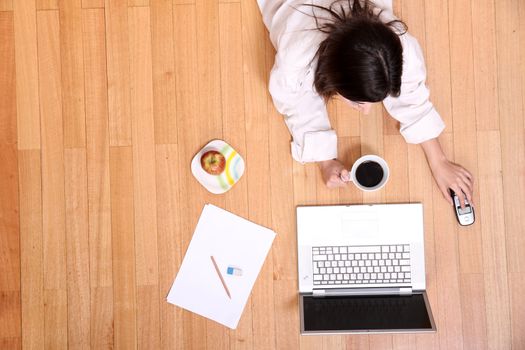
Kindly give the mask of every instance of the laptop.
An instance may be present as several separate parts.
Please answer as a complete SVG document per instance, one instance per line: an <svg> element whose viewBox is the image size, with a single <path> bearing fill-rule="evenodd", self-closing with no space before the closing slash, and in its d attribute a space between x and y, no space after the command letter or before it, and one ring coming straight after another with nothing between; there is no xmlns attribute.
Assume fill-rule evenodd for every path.
<svg viewBox="0 0 525 350"><path fill-rule="evenodd" d="M301 334L390 333L435 332L436 329L426 291L425 278L423 207L421 203L408 204L347 205L325 206L300 206L296 207L298 244L298 270Z"/></svg>

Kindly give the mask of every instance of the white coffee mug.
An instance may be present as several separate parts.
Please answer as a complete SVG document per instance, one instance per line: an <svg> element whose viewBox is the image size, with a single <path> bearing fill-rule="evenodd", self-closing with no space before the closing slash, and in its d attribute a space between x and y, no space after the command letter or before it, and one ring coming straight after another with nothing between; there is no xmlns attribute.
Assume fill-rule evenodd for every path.
<svg viewBox="0 0 525 350"><path fill-rule="evenodd" d="M350 172L350 179L354 184L357 187L363 191L369 192L378 190L385 186L389 178L389 169L388 165L384 159L378 156L374 155L364 155L354 162ZM366 186L366 184L362 184L358 179L358 174L357 174L359 166L367 162L379 164L383 174L379 182L371 186ZM363 179L360 180L364 183Z"/></svg>

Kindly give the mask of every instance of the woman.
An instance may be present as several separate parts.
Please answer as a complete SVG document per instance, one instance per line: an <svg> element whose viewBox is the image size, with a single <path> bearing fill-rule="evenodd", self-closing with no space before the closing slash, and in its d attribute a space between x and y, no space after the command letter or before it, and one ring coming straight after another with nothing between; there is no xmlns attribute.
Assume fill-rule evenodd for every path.
<svg viewBox="0 0 525 350"><path fill-rule="evenodd" d="M389 114L400 122L400 131L407 143L420 144L424 151L436 182L447 201L452 205L449 188L458 194L463 208L465 198L472 204L473 177L466 169L449 161L444 154L437 138L446 126L429 99L429 92L425 84L426 70L422 53L417 40L406 32L406 26L392 15L389 6L379 2L344 0L311 0L307 3L303 0L258 0L265 24L269 31L271 40L276 50L275 62L270 77L269 88L276 108L282 114L292 136L291 151L293 158L301 163L315 162L319 165L324 181L329 188L345 186L350 177L345 167L337 158L337 137L335 131L331 128L326 109L326 100L337 95L347 102L350 107L367 114L370 110L372 103L382 101Z"/></svg>

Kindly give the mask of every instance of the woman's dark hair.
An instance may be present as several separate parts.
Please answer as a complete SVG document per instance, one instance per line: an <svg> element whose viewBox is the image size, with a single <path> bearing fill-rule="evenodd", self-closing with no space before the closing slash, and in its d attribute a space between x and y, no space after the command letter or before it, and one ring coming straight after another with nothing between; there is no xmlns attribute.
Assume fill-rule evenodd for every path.
<svg viewBox="0 0 525 350"><path fill-rule="evenodd" d="M406 32L407 28L405 24L399 20L383 23L380 19L381 11L367 0L336 0L328 8L312 4L303 4L312 7L312 11L317 8L329 14L330 18L321 18L314 13L317 29L329 35L320 45L316 54L317 60L317 67L315 72L314 83L317 93L327 99L337 94L356 102L378 102L390 95L396 97L400 94L403 58L401 41L398 36ZM342 3L348 1L348 7L345 9Z"/></svg>

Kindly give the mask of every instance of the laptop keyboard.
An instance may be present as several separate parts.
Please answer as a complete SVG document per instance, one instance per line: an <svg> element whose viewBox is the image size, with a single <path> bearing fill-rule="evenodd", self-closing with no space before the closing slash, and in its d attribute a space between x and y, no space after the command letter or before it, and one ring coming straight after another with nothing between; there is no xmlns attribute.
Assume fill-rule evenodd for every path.
<svg viewBox="0 0 525 350"><path fill-rule="evenodd" d="M379 245L375 246L324 246L312 248L313 268L313 285L361 284L380 284L403 283L410 283L411 279L410 264L410 245Z"/></svg>

